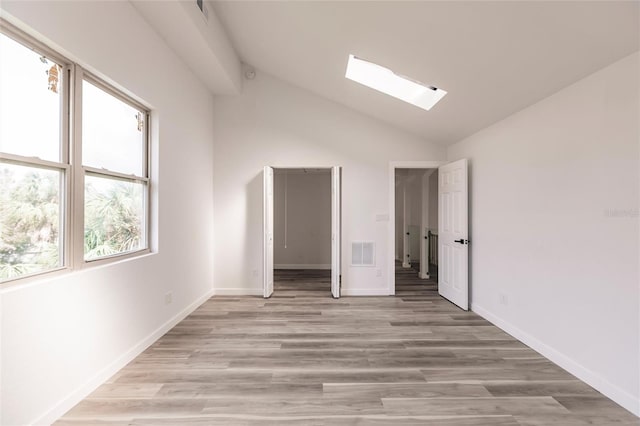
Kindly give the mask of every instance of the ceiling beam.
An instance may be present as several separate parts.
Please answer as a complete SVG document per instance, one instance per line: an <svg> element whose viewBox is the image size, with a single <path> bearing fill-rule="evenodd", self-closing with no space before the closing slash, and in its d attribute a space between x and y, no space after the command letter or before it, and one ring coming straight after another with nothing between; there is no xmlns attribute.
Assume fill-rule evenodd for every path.
<svg viewBox="0 0 640 426"><path fill-rule="evenodd" d="M144 18L196 75L210 90L214 94L239 94L242 88L241 63L223 27L209 2L204 1L204 7L207 11L207 18L198 6L196 0L188 1L163 1L131 0L131 2Z"/></svg>

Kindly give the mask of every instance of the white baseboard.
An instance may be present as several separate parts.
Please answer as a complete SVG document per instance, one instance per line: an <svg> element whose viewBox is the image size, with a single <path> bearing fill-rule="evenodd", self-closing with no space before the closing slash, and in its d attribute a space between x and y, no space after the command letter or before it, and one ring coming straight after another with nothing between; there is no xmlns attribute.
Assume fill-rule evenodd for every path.
<svg viewBox="0 0 640 426"><path fill-rule="evenodd" d="M559 366L583 381L638 417L640 417L640 400L626 391L611 383L603 377L571 359L571 358L527 333L515 326L490 312L477 304L471 303L471 310L530 347L538 352Z"/></svg>
<svg viewBox="0 0 640 426"><path fill-rule="evenodd" d="M388 288L384 287L362 288L355 287L357 288L343 288L341 291L341 295L346 296L388 296L389 294Z"/></svg>
<svg viewBox="0 0 640 426"><path fill-rule="evenodd" d="M214 288L213 292L213 296L263 296L263 288Z"/></svg>
<svg viewBox="0 0 640 426"><path fill-rule="evenodd" d="M314 269L331 270L331 264L275 264L274 269L296 270L307 269Z"/></svg>
<svg viewBox="0 0 640 426"><path fill-rule="evenodd" d="M49 425L54 422L91 393L112 376L124 367L157 340L201 305L212 296L212 292L209 291L166 322L153 332L136 344L114 361L95 375L84 384L72 392L57 403L50 409L35 420L29 423L35 425Z"/></svg>

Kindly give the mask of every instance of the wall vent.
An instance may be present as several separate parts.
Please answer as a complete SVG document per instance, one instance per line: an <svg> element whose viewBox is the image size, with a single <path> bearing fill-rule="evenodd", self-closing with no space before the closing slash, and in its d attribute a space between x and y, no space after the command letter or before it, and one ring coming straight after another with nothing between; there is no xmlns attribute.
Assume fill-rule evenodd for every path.
<svg viewBox="0 0 640 426"><path fill-rule="evenodd" d="M352 242L352 247L351 266L375 266L375 246L374 242Z"/></svg>

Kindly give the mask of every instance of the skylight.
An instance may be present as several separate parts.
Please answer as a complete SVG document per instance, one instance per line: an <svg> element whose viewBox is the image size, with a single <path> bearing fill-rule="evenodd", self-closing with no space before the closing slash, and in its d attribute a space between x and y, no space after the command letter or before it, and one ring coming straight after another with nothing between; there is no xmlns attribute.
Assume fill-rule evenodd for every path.
<svg viewBox="0 0 640 426"><path fill-rule="evenodd" d="M411 104L428 111L448 93L444 90L431 86L427 86L415 81L399 75L395 73L391 70L371 62L366 61L350 54L345 77L349 79Z"/></svg>

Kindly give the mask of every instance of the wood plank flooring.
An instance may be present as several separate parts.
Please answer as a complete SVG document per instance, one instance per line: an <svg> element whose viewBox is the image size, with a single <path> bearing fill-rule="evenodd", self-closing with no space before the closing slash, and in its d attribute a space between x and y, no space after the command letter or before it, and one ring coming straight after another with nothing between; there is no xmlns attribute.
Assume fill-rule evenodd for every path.
<svg viewBox="0 0 640 426"><path fill-rule="evenodd" d="M267 300L256 297L213 297L55 423L59 425L417 425L447 426L640 425L638 419L571 375L473 313L462 311L438 296L435 282L418 280L414 270L397 268L397 297L347 297L337 300L330 298L330 271L277 271L275 296Z"/></svg>

